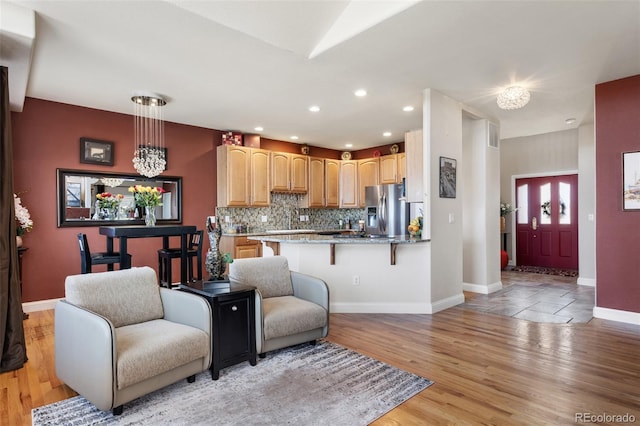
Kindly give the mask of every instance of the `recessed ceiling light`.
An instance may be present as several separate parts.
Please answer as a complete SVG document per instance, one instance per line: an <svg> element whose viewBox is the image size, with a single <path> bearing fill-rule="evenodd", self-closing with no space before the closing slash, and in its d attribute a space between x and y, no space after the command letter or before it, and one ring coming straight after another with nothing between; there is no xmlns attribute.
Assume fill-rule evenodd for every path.
<svg viewBox="0 0 640 426"><path fill-rule="evenodd" d="M255 131L259 131L259 132L264 130L264 128L260 126L254 128Z"/></svg>
<svg viewBox="0 0 640 426"><path fill-rule="evenodd" d="M346 143L345 146L346 148L350 148L354 145L351 143Z"/></svg>
<svg viewBox="0 0 640 426"><path fill-rule="evenodd" d="M293 140L298 140L299 138L298 136L294 135L289 138Z"/></svg>
<svg viewBox="0 0 640 426"><path fill-rule="evenodd" d="M577 120L574 118L569 118L565 120L565 123L568 125L574 124Z"/></svg>
<svg viewBox="0 0 640 426"><path fill-rule="evenodd" d="M385 137L389 137L393 134L392 133L387 131L388 132L384 132L383 135Z"/></svg>
<svg viewBox="0 0 640 426"><path fill-rule="evenodd" d="M309 111L314 112L318 112L320 111L320 107L315 105L310 107L309 106Z"/></svg>
<svg viewBox="0 0 640 426"><path fill-rule="evenodd" d="M359 97L363 97L367 95L367 91L364 89L359 89L354 92L355 96Z"/></svg>
<svg viewBox="0 0 640 426"><path fill-rule="evenodd" d="M408 112L410 112L414 110L414 107L412 106L405 106L404 108L403 106L403 111Z"/></svg>

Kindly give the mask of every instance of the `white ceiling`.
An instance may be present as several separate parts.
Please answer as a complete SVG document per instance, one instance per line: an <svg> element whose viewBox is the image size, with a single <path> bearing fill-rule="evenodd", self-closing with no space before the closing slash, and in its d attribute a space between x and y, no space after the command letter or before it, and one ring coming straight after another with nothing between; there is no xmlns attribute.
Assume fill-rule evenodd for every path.
<svg viewBox="0 0 640 426"><path fill-rule="evenodd" d="M310 1L184 1L180 0L114 1L2 1L2 63L10 66L10 79L24 79L26 96L123 113L132 113L131 93L142 90L166 95L165 120L209 128L255 133L254 126L264 126L263 137L286 140L295 133L303 143L342 150L348 141L357 149L402 140L404 131L422 127L422 89L431 88L452 97L477 112L500 121L502 139L567 129L593 119L594 84L640 74L640 0L618 1ZM22 38L7 32L7 5L35 10L35 39L32 62L23 71L16 67L12 40ZM524 109L502 112L495 103L497 91L514 83L524 84L531 92L531 101ZM352 92L363 87L370 93L364 98L356 98ZM402 112L404 105L415 105L413 113ZM318 114L307 111L310 105L321 106ZM568 127L564 119L575 117L576 123ZM383 138L382 131L392 131L392 138Z"/></svg>

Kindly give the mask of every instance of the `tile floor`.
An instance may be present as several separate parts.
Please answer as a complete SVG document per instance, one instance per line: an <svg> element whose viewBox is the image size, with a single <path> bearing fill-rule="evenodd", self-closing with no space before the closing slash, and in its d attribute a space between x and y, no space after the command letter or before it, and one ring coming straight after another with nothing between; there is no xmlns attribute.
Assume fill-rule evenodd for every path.
<svg viewBox="0 0 640 426"><path fill-rule="evenodd" d="M535 322L548 323L588 323L592 318L592 314L595 298L595 288L577 285L577 278L524 272L508 271L502 271L503 289L488 295L465 292L466 302L461 307L468 309L517 318Z"/></svg>

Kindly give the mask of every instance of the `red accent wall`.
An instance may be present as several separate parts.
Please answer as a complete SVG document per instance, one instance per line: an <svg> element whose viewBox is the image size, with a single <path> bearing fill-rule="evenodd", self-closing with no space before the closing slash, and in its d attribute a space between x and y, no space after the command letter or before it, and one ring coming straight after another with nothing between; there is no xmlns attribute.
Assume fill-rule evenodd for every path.
<svg viewBox="0 0 640 426"><path fill-rule="evenodd" d="M640 313L640 211L622 211L622 152L640 151L640 75L631 77L596 85L595 93L596 163L596 265L597 282L596 293L596 305L600 307Z"/></svg>
<svg viewBox="0 0 640 426"><path fill-rule="evenodd" d="M28 98L21 113L12 113L12 131L14 151L14 185L17 192L27 191L21 195L23 204L29 211L34 222L34 230L24 236L24 246L29 248L23 258L23 302L64 297L65 276L80 273L80 259L76 234L86 232L92 252L105 250L105 238L98 234L98 227L58 228L56 210L56 168L91 170L106 172L122 172L136 174L131 160L133 152L133 116ZM183 223L204 228L207 215L213 215L216 202L216 161L214 143L222 139L220 131L171 123L165 123L165 139L168 152L168 166L167 175L183 177ZM83 136L114 142L114 167L80 164L80 140ZM132 239L127 246L133 257L133 266L149 265L157 269L157 250L161 245L161 239ZM96 266L95 271L106 271L106 266ZM179 245L177 236L171 245ZM206 242L203 250L209 249Z"/></svg>

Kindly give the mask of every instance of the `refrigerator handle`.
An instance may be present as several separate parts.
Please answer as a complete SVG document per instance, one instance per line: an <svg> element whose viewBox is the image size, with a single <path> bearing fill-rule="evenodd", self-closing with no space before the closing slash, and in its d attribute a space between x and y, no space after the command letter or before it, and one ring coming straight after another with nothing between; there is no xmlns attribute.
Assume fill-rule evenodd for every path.
<svg viewBox="0 0 640 426"><path fill-rule="evenodd" d="M380 199L380 211L379 230L383 233L385 233L387 228L386 221L387 211L386 194L383 194Z"/></svg>

